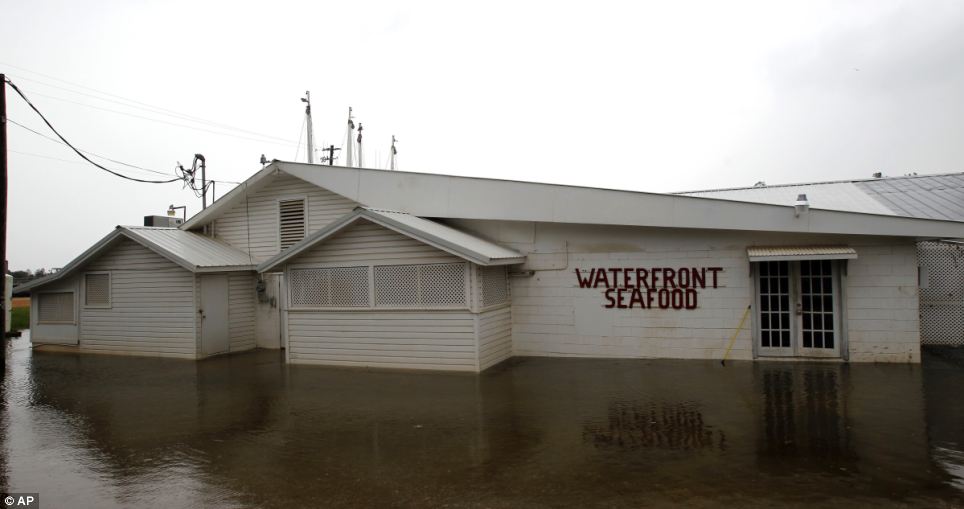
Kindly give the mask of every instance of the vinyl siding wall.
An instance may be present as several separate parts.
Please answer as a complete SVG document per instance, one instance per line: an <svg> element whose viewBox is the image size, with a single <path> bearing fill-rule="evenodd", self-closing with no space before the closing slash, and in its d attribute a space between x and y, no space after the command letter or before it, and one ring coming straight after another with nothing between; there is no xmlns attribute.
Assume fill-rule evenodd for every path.
<svg viewBox="0 0 964 509"><path fill-rule="evenodd" d="M484 311L478 315L479 361L479 369L483 370L507 359L512 356L512 337L511 308L508 304L504 306Z"/></svg>
<svg viewBox="0 0 964 509"><path fill-rule="evenodd" d="M193 290L194 278L192 273L129 239L123 239L110 248L108 252L92 262L80 272L80 343L80 349L109 353L194 358L197 353L193 326L194 321ZM110 308L87 307L84 303L83 273L89 271L110 271Z"/></svg>
<svg viewBox="0 0 964 509"><path fill-rule="evenodd" d="M463 371L478 372L477 315L467 309L443 310L415 309L410 310L372 309L346 310L291 309L287 312L288 356L291 363L371 367ZM327 265L416 264L462 262L459 258L410 238L367 221L360 221L293 260L289 267L306 267Z"/></svg>
<svg viewBox="0 0 964 509"><path fill-rule="evenodd" d="M476 345L473 314L468 311L288 311L289 361L293 363L337 365L364 367L476 371Z"/></svg>
<svg viewBox="0 0 964 509"><path fill-rule="evenodd" d="M251 254L256 261L263 261L279 252L279 221L278 200L289 199L306 198L306 236L318 230L351 211L356 207L357 203L284 173L274 177L265 187L249 194L247 205L243 199L215 221L214 226L215 237ZM247 228L250 220L250 249L248 243L248 233Z"/></svg>

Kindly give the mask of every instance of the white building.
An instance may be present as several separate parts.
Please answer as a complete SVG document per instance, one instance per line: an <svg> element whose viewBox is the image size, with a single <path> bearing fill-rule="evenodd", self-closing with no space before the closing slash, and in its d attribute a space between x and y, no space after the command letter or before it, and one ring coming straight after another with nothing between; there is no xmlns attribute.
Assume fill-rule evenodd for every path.
<svg viewBox="0 0 964 509"><path fill-rule="evenodd" d="M856 361L919 362L920 356L917 241L964 237L964 222L820 208L783 200L775 204L487 179L301 164L275 161L178 228L119 227L53 276L23 286L32 292L31 339L36 345L63 345L82 351L198 358L257 347L284 348L288 362L352 366L480 371L513 355L647 358L720 359L735 336L729 359L816 358Z"/></svg>

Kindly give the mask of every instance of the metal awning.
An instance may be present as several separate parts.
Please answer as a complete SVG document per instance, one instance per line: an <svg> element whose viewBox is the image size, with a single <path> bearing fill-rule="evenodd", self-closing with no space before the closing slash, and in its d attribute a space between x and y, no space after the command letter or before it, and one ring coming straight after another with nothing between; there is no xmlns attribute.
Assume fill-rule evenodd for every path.
<svg viewBox="0 0 964 509"><path fill-rule="evenodd" d="M747 247L747 254L750 262L796 260L820 260L857 259L857 253L855 249L845 246L777 246L773 247Z"/></svg>

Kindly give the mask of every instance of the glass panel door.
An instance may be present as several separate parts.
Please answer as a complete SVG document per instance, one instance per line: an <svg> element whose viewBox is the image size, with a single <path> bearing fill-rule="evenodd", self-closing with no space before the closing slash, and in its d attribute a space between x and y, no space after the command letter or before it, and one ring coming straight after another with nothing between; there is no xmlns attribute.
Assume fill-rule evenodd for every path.
<svg viewBox="0 0 964 509"><path fill-rule="evenodd" d="M758 262L756 266L757 290L757 355L767 356L840 357L840 345L839 286L836 264L831 260L806 260L802 261L776 261Z"/></svg>
<svg viewBox="0 0 964 509"><path fill-rule="evenodd" d="M800 318L800 339L798 349L800 354L808 356L839 356L838 318L836 296L836 281L833 262L829 260L806 260L799 262L799 291L798 314Z"/></svg>
<svg viewBox="0 0 964 509"><path fill-rule="evenodd" d="M759 321L760 329L759 344L761 355L793 355L791 339L792 334L790 276L790 263L786 261L774 261L772 262L760 262L758 267L759 295Z"/></svg>

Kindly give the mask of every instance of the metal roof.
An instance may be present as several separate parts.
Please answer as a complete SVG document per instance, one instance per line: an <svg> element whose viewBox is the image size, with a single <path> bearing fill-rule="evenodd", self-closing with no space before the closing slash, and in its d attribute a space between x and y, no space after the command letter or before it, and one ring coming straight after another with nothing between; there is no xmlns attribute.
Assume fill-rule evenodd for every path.
<svg viewBox="0 0 964 509"><path fill-rule="evenodd" d="M778 246L768 247L756 246L747 248L747 254L750 262L763 261L804 260L851 259L857 259L856 249L845 246Z"/></svg>
<svg viewBox="0 0 964 509"><path fill-rule="evenodd" d="M855 184L850 182L824 183L758 187L720 190L688 192L683 194L691 196L788 206L792 205L799 194L806 194L811 208L875 214L896 215L887 206L870 196Z"/></svg>
<svg viewBox="0 0 964 509"><path fill-rule="evenodd" d="M119 228L136 241L194 272L223 271L227 269L252 270L255 264L247 253L220 241L195 233L175 228L129 226L120 226Z"/></svg>
<svg viewBox="0 0 964 509"><path fill-rule="evenodd" d="M276 160L181 226L185 230L195 229L211 222L254 190L268 183L273 175L288 174L367 207L400 212L419 217L655 227L832 234L899 236L919 239L964 237L964 222L900 216L875 210L844 211L812 207L808 214L795 215L792 202L777 205L750 200L739 201L681 194L663 194L483 178L295 163Z"/></svg>
<svg viewBox="0 0 964 509"><path fill-rule="evenodd" d="M117 226L115 230L103 238L55 274L31 281L17 287L15 291L26 291L62 279L83 267L86 263L110 248L120 239L127 238L179 265L192 272L221 272L254 270L254 265L248 254L224 243L195 233L174 228L127 226Z"/></svg>
<svg viewBox="0 0 964 509"><path fill-rule="evenodd" d="M964 173L912 176L869 180L856 182L855 185L899 215L923 218L964 221Z"/></svg>
<svg viewBox="0 0 964 509"><path fill-rule="evenodd" d="M964 221L964 172L933 175L919 175L824 182L696 191L677 193L682 195L781 205L792 205L798 194L806 194L812 208L867 213L894 215L926 219Z"/></svg>
<svg viewBox="0 0 964 509"><path fill-rule="evenodd" d="M436 222L403 213L359 207L353 211L295 244L289 248L260 264L256 269L260 272L271 270L318 244L359 220L367 220L477 264L487 266L516 264L525 262L525 256L518 252Z"/></svg>

